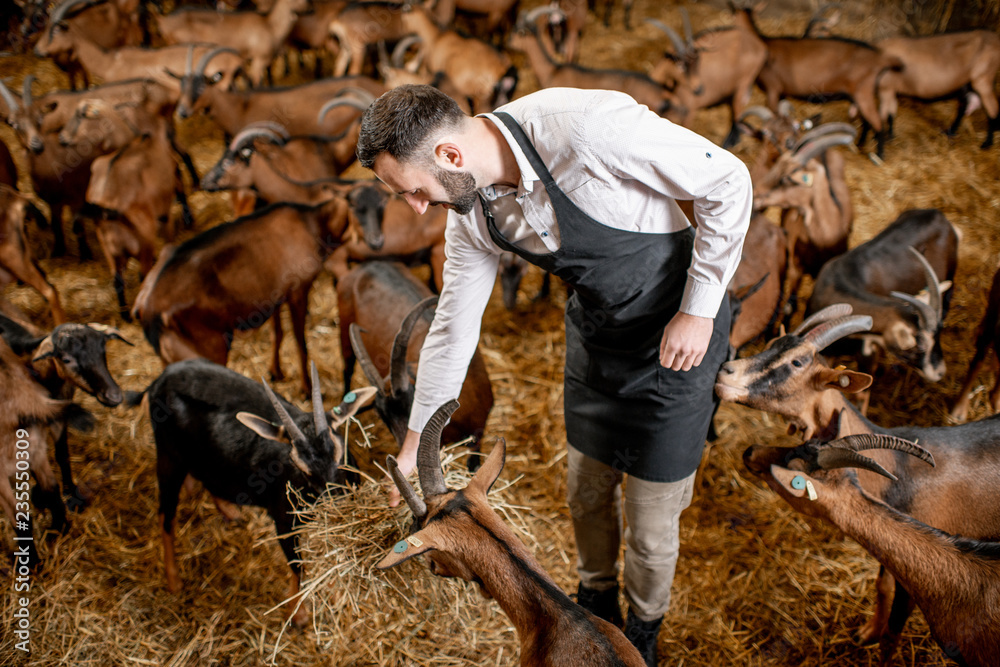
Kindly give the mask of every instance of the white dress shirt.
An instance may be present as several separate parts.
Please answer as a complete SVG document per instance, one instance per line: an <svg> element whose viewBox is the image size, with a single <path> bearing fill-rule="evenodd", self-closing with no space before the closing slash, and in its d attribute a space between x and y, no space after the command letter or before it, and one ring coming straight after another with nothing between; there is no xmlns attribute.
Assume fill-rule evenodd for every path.
<svg viewBox="0 0 1000 667"><path fill-rule="evenodd" d="M676 232L692 226L674 200L692 200L696 231L694 249L680 311L714 319L739 261L751 213L752 195L748 170L738 158L695 133L662 118L621 92L550 88L526 96L497 109L508 113L521 125L556 182L574 204L596 220L612 228L641 233ZM439 405L458 396L480 335L481 319L495 282L501 250L491 240L481 207L477 204L467 216L450 211L446 229L446 256L441 293L433 322L422 349L409 428L419 433ZM508 129L490 113L483 115L497 125L515 155L522 176L517 188L490 186L479 190L490 203L498 230L510 241L534 253L554 252L560 245L559 231L545 187Z"/></svg>

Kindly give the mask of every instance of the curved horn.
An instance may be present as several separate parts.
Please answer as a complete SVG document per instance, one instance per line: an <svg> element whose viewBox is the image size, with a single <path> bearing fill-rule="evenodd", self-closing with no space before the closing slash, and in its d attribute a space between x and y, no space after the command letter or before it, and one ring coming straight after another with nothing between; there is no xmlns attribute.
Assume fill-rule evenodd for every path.
<svg viewBox="0 0 1000 667"><path fill-rule="evenodd" d="M521 26L535 30L535 23L539 16L546 14L558 15L562 20L566 17L565 12L559 8L548 5L544 5L522 14L517 23Z"/></svg>
<svg viewBox="0 0 1000 667"><path fill-rule="evenodd" d="M417 465L419 478L425 499L448 491L441 466L440 459L441 434L449 418L459 406L458 400L452 399L437 409L422 431L417 456Z"/></svg>
<svg viewBox="0 0 1000 667"><path fill-rule="evenodd" d="M194 73L198 76L204 76L205 69L210 61L217 55L224 52L229 52L241 56L240 52L233 48L229 47L216 47L204 54L196 67Z"/></svg>
<svg viewBox="0 0 1000 667"><path fill-rule="evenodd" d="M185 75L189 75L193 73L193 59L195 47L194 45L190 45L187 51L185 66Z"/></svg>
<svg viewBox="0 0 1000 667"><path fill-rule="evenodd" d="M20 104L17 99L6 85L2 79L0 79L0 95L9 108L9 112L12 113L20 108Z"/></svg>
<svg viewBox="0 0 1000 667"><path fill-rule="evenodd" d="M28 74L23 81L23 92L22 97L23 103L26 108L30 107L33 103L32 98L32 87L36 77L32 74Z"/></svg>
<svg viewBox="0 0 1000 667"><path fill-rule="evenodd" d="M291 418L287 411L271 388L265 380L261 378L264 387L268 397L286 431L293 443L305 443L306 439L303 433Z"/></svg>
<svg viewBox="0 0 1000 667"><path fill-rule="evenodd" d="M905 452L920 459L933 466L935 465L933 454L911 441L894 436L883 434L857 434L844 437L818 446L816 462L824 469L851 467L859 467L867 469L895 480L894 476L872 460L856 452L874 449L885 449Z"/></svg>
<svg viewBox="0 0 1000 667"><path fill-rule="evenodd" d="M683 56L688 51L688 46L672 28L657 19L652 18L648 18L644 20L665 33L673 44L677 57Z"/></svg>
<svg viewBox="0 0 1000 667"><path fill-rule="evenodd" d="M797 150L793 152L792 156L800 165L805 166L812 159L820 155L833 146L842 145L851 145L854 141L854 134L837 133L820 137L801 145Z"/></svg>
<svg viewBox="0 0 1000 667"><path fill-rule="evenodd" d="M689 14L685 8L681 7L679 10L682 20L682 24L684 35L688 50L693 50L693 33L692 26Z"/></svg>
<svg viewBox="0 0 1000 667"><path fill-rule="evenodd" d="M310 361L310 376L312 387L312 396L313 418L317 437L324 437L330 427L324 409L317 366L314 361Z"/></svg>
<svg viewBox="0 0 1000 667"><path fill-rule="evenodd" d="M808 317L797 327L791 333L791 335L799 335L813 327L832 319L846 317L852 313L853 307L849 304L836 304L826 307Z"/></svg>
<svg viewBox="0 0 1000 667"><path fill-rule="evenodd" d="M423 500L418 497L413 487L400 470L397 462L394 456L388 455L386 461L387 467L391 477L400 493L406 502L415 518L418 522L423 520L427 513L427 507Z"/></svg>
<svg viewBox="0 0 1000 667"><path fill-rule="evenodd" d="M50 31L54 26L63 21L69 11L77 5L92 1L90 0L67 0L60 4L53 10L49 20Z"/></svg>
<svg viewBox="0 0 1000 667"><path fill-rule="evenodd" d="M916 309L920 323L921 330L935 330L938 324L936 314L932 307L920 299L908 294L896 291L891 291L889 295L910 305Z"/></svg>
<svg viewBox="0 0 1000 667"><path fill-rule="evenodd" d="M408 49L414 44L422 42L421 38L417 35L410 35L400 40L395 47L389 60L390 64L396 68L404 68L403 59Z"/></svg>
<svg viewBox="0 0 1000 667"><path fill-rule="evenodd" d="M772 120L774 116L773 112L766 107L758 105L747 107L740 115L738 120L741 122L751 116L757 116L766 122Z"/></svg>
<svg viewBox="0 0 1000 667"><path fill-rule="evenodd" d="M873 324L872 317L865 315L851 315L824 322L804 335L804 340L813 344L818 350L822 350L833 342L853 333L870 330Z"/></svg>
<svg viewBox="0 0 1000 667"><path fill-rule="evenodd" d="M288 138L287 132L279 125L275 123L267 121L263 121L246 127L235 136L231 141L227 151L231 153L234 153L240 150L248 143L259 137L267 138L278 146L284 145Z"/></svg>
<svg viewBox="0 0 1000 667"><path fill-rule="evenodd" d="M362 369L370 384L375 387L379 394L384 395L384 391L386 379L382 377L373 362L361 338L362 329L355 323L351 323L349 327L349 336L353 350Z"/></svg>
<svg viewBox="0 0 1000 667"><path fill-rule="evenodd" d="M912 246L908 248L916 257L923 267L929 293L929 303L935 314L938 322L941 321L943 313L943 305L940 293L940 283L935 271L925 256Z"/></svg>
<svg viewBox="0 0 1000 667"><path fill-rule="evenodd" d="M789 99L781 99L778 104L778 114L787 119L791 119L794 114L794 107Z"/></svg>
<svg viewBox="0 0 1000 667"><path fill-rule="evenodd" d="M792 150L794 152L800 149L805 143L823 136L842 133L849 134L853 137L857 134L854 127L848 123L840 122L828 122L817 126L800 136Z"/></svg>
<svg viewBox="0 0 1000 667"><path fill-rule="evenodd" d="M369 90L354 86L348 86L339 90L334 97L336 99L349 99L345 96L354 95L356 99L369 104L375 100L375 96Z"/></svg>
<svg viewBox="0 0 1000 667"><path fill-rule="evenodd" d="M391 352L390 371L390 386L393 394L405 393L409 387L409 379L406 368L406 355L411 335L418 319L423 315L424 311L436 305L438 299L437 295L426 298L414 306L404 319L399 330L394 338Z"/></svg>
<svg viewBox="0 0 1000 667"><path fill-rule="evenodd" d="M343 106L348 106L363 111L367 109L369 105L361 101L347 97L329 100L322 106L318 114L317 120L318 124L322 124L328 112L336 107Z"/></svg>

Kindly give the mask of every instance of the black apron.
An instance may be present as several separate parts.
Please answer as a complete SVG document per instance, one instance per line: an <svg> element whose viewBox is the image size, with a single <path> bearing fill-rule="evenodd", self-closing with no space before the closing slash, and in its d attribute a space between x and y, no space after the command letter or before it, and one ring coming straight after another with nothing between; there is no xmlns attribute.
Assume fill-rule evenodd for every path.
<svg viewBox="0 0 1000 667"><path fill-rule="evenodd" d="M481 197L489 234L496 245L561 278L575 289L567 301L565 317L566 337L564 408L568 442L581 452L627 474L652 482L675 482L696 471L717 400L713 391L716 375L728 352L730 309L725 301L716 316L711 341L701 365L686 372L666 369L659 362L659 349L664 327L678 311L691 262L694 234L692 227L673 233L639 233L611 228L586 215L560 190L520 125L506 112L494 113L513 135L547 190L560 233L560 247L551 254L534 254L512 244L498 231L487 201Z"/></svg>

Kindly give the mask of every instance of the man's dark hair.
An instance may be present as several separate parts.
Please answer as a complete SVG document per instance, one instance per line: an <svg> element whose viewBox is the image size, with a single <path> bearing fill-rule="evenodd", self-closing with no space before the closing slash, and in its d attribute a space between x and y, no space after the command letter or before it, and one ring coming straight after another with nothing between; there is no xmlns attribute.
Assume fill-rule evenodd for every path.
<svg viewBox="0 0 1000 667"><path fill-rule="evenodd" d="M454 126L467 117L453 99L432 86L407 84L390 90L374 101L363 114L356 152L362 166L371 169L376 157L384 152L401 162L410 160L431 135L439 130Z"/></svg>

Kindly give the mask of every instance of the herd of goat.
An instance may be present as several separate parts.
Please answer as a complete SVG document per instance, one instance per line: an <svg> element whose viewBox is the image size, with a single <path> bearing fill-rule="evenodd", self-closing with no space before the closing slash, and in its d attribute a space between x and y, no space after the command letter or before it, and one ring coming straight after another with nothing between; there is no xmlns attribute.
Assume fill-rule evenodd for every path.
<svg viewBox="0 0 1000 667"><path fill-rule="evenodd" d="M906 210L871 240L849 249L853 210L840 147L860 144L874 130L877 156L884 157L900 97L959 101L952 135L964 116L981 106L988 118L983 149L991 146L1000 113L993 85L1000 65L1000 37L992 30L885 39L875 45L835 36L836 15L824 10L800 37L769 37L758 30L751 7L733 7L732 25L694 33L685 13L680 33L656 18L646 19L666 35L664 57L647 73L576 65L591 2L563 0L522 12L516 0L446 0L423 4L326 0L274 0L256 7L162 7L137 0L67 0L53 7L36 0L19 0L11 9L24 44L65 71L71 89L38 91L30 74L17 86L0 80L0 111L21 145L0 145L0 277L30 285L47 300L54 327L47 331L0 298L0 429L31 444L0 443L1 505L19 539L34 535L26 504L49 513L54 532L67 529L66 510L89 502L70 472L69 429L90 429L96 417L72 401L79 388L106 406L144 404L155 436L166 585L180 588L173 538L177 498L186 480L199 480L227 518L238 516L240 504L267 508L293 573L287 598L299 592L295 523L286 485L314 499L331 483L343 483L347 447L337 429L371 401L398 443L405 434L418 351L441 284L446 214L438 209L418 215L377 181L341 178L353 161L361 113L381 92L406 82L436 85L472 114L491 110L520 92L512 53L521 53L541 85L622 90L666 118L690 126L698 110L728 102L733 114L726 147L751 135L760 146L750 164L755 208L739 269L729 288L734 311L730 359L719 373L716 389L722 399L783 415L805 444L792 449L755 445L744 454L745 465L799 511L827 520L861 543L881 564L875 613L855 637L862 643L880 642L883 663L892 660L902 626L918 605L946 654L963 665L1000 665L1000 504L990 492L970 496L970 488L1000 489L1000 417L952 426L883 428L866 418L867 390L885 360L909 367L932 383L946 372L940 337L952 294L961 235L938 209ZM436 574L475 580L509 614L521 640L521 664L634 664L622 634L575 607L492 510L485 496L503 467L505 446L497 444L465 490L447 489L440 468L440 441L468 438L477 450L494 400L487 364L477 350L458 401L442 407L423 435L418 462L422 500L390 460L389 468L416 520L415 531L378 565L385 568L426 551ZM85 226L93 223L123 321L136 319L166 368L143 393L124 393L107 368L106 344L125 337L111 324L77 324L36 262L25 225L51 229L53 254L92 259ZM287 303L296 340L302 391L313 403L308 413L261 384L225 368L235 334L273 322L272 379L280 379L281 309ZM333 275L337 292L344 400L327 411L305 342L309 288L324 271ZM217 162L201 176L176 134L177 123L198 114L208 116L228 142ZM954 420L964 423L976 378L991 346L1000 350L1000 279L998 272ZM232 192L233 218L195 234L187 196L195 189ZM846 99L851 99L863 126L797 118L791 99ZM289 87L272 86L274 64L312 50L316 80ZM505 304L512 308L525 264L509 256L500 263ZM805 275L815 279L801 324L784 334L801 310L798 293ZM857 358L859 371L828 365L821 352ZM130 290L124 277L130 258L138 261L143 284ZM372 387L350 392L356 360ZM763 352L738 358L746 344L771 337ZM414 263L430 265L430 287L409 271ZM767 105L749 105L755 85L763 91ZM61 485L48 461L51 442L62 477ZM29 174L19 174L11 153L20 152ZM70 222L76 242L66 243L63 222ZM989 397L1000 410L1000 381Z"/></svg>

